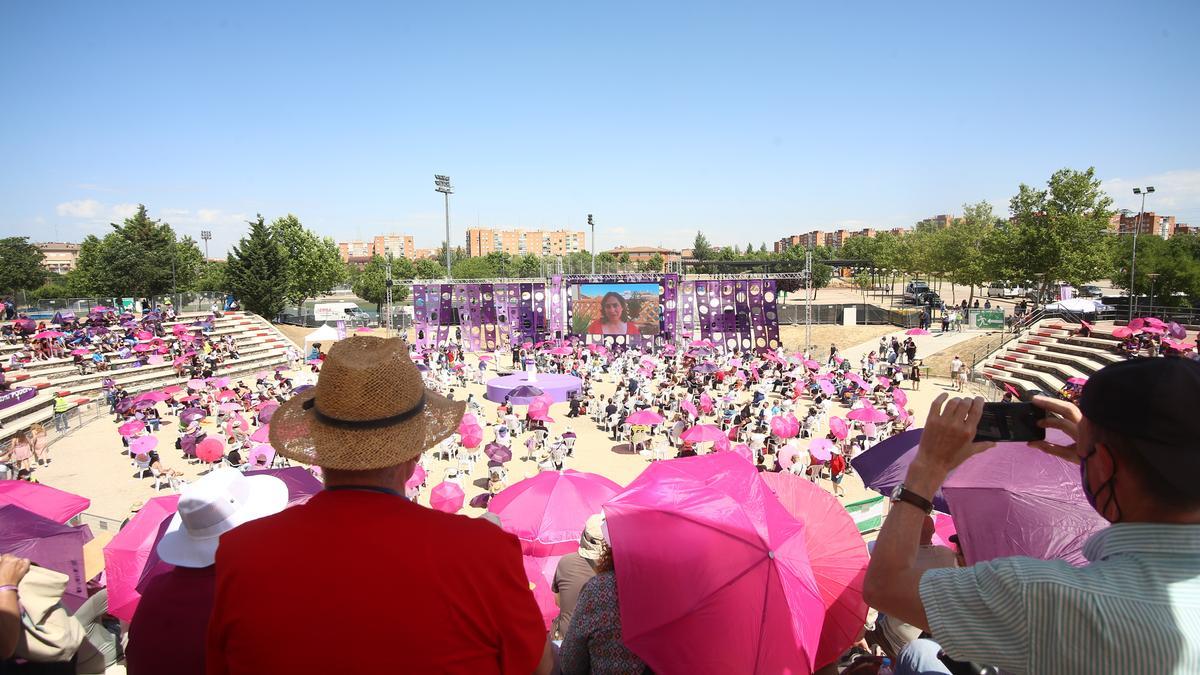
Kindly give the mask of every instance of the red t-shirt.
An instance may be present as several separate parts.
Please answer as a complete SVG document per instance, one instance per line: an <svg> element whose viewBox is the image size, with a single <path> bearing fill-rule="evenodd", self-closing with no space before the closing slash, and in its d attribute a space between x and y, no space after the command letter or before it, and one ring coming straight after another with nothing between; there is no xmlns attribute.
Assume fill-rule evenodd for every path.
<svg viewBox="0 0 1200 675"><path fill-rule="evenodd" d="M396 496L361 490L319 492L308 503L241 526L223 535L218 549L216 602L208 631L207 673L299 674L411 672L416 673L531 673L539 662L546 639L546 629L524 573L518 539L490 523L425 508Z"/></svg>
<svg viewBox="0 0 1200 675"><path fill-rule="evenodd" d="M205 671L205 633L213 606L216 575L213 565L203 568L188 568L178 567L149 581L142 595L130 625L128 644L125 653L126 669L129 675L167 673L182 675L202 675Z"/></svg>

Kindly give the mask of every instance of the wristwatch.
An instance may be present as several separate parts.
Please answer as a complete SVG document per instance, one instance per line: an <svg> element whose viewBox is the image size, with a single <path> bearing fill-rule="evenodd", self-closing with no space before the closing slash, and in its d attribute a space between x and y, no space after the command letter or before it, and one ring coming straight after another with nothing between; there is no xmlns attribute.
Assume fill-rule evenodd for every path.
<svg viewBox="0 0 1200 675"><path fill-rule="evenodd" d="M933 505L931 501L910 490L902 484L895 487L891 494L891 502L905 502L914 506L920 509L927 514L931 513L933 509Z"/></svg>

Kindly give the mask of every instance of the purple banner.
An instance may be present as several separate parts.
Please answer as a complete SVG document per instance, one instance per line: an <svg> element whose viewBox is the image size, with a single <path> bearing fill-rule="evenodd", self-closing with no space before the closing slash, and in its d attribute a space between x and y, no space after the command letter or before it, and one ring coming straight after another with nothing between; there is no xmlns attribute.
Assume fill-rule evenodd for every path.
<svg viewBox="0 0 1200 675"><path fill-rule="evenodd" d="M37 393L37 388L33 387L23 387L0 393L0 409L4 409L34 398Z"/></svg>

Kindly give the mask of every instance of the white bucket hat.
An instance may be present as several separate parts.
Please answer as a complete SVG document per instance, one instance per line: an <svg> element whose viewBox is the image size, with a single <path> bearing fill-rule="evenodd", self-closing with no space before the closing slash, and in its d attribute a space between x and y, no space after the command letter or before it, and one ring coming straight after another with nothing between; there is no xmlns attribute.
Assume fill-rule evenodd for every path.
<svg viewBox="0 0 1200 675"><path fill-rule="evenodd" d="M275 476L265 475L247 477L234 468L219 468L188 486L182 491L177 510L156 549L160 558L170 564L183 567L198 568L214 565L220 535L246 522L276 513L284 509L288 503L288 492L286 484Z"/></svg>

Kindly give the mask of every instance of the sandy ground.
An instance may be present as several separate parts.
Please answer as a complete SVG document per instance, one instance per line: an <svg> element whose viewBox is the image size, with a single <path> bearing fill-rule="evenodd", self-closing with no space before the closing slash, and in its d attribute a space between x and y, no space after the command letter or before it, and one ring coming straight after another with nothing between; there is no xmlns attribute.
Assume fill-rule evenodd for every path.
<svg viewBox="0 0 1200 675"><path fill-rule="evenodd" d="M93 501L88 513L120 521L126 517L133 502L170 492L169 486L156 491L150 479L136 479L111 417L102 414L84 425L74 424L70 434L52 446L52 463L36 470L36 478L46 484L89 497ZM610 438L588 418L567 419L565 404L556 404L550 414L558 421L551 425L551 439L564 431L569 423L578 436L575 455L567 464L568 468L599 473L626 485L647 466L647 460L631 452L627 444ZM208 468L203 465L186 463L174 447L177 429L173 419L169 418L158 434L160 453L166 466L181 472L185 480L193 480ZM909 407L914 411L918 425L922 423L931 399L949 385L945 380L926 380L920 391L910 393ZM535 462L522 460L516 449L523 448L524 436L514 442L514 460L509 463L509 484L537 473ZM486 484L486 459L477 463L463 484L468 499L483 492ZM824 338L847 345L864 335L860 327L823 326ZM418 501L426 503L429 488L441 481L450 465L427 454L428 482ZM496 405L483 399L484 385L472 384L457 393L458 399L470 393L483 407L483 419L493 423L496 418ZM872 496L855 476L848 476L843 483L848 501ZM878 340L874 338L843 350L849 356L874 349ZM601 382L597 386L598 393L609 395L615 390L615 382ZM937 335L920 337L930 345L936 345ZM508 368L508 356L501 355L498 366ZM481 510L464 507L463 514L478 515ZM485 444L494 438L490 429L484 435ZM879 334L877 328L895 329L891 327L870 327L870 334ZM308 374L297 373L297 383L303 382ZM467 362L477 364L477 356L470 355ZM488 376L494 376L494 364ZM959 338L956 334L943 339Z"/></svg>

